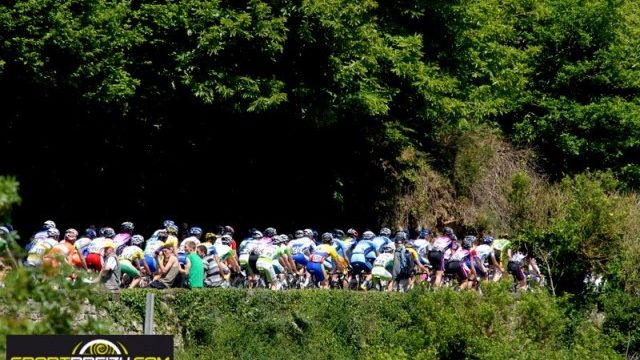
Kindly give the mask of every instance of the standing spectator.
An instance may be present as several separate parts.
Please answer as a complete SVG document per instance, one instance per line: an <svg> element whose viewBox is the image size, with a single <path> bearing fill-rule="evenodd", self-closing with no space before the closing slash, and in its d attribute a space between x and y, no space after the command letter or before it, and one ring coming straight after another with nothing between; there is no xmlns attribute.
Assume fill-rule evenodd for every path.
<svg viewBox="0 0 640 360"><path fill-rule="evenodd" d="M110 240L108 240L103 243L102 247L104 248L104 264L97 279L107 290L114 291L119 290L121 282L121 272L119 262L116 253L116 245Z"/></svg>
<svg viewBox="0 0 640 360"><path fill-rule="evenodd" d="M196 252L196 246L195 242L190 240L185 243L185 248L187 255L184 269L180 269L180 273L187 277L188 281L188 288L202 288L204 285L204 271L203 262L200 256Z"/></svg>

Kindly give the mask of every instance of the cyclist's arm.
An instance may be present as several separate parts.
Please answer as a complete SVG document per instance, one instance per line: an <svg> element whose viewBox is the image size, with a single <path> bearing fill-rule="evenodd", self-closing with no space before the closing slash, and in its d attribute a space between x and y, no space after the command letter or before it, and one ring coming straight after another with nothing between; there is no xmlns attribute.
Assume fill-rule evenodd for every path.
<svg viewBox="0 0 640 360"><path fill-rule="evenodd" d="M180 273L186 275L188 275L191 265L190 260L187 256L185 263L184 269L183 270L181 266L179 269Z"/></svg>
<svg viewBox="0 0 640 360"><path fill-rule="evenodd" d="M490 255L492 265L497 268L502 272L504 272L504 270L502 266L498 263L496 257L495 259L495 254L493 251Z"/></svg>

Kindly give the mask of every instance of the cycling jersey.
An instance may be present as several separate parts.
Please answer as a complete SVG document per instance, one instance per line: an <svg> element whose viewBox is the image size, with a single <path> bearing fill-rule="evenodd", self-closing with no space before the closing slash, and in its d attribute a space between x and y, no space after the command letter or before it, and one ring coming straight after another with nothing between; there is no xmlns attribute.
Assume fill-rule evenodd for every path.
<svg viewBox="0 0 640 360"><path fill-rule="evenodd" d="M375 259L372 271L373 278L380 279L385 281L389 281L393 279L392 273L394 265L394 254L390 253L382 253Z"/></svg>
<svg viewBox="0 0 640 360"><path fill-rule="evenodd" d="M90 242L88 246L88 250L89 254L98 254L102 255L103 253L103 246L104 244L107 240L103 237L99 237L94 239Z"/></svg>
<svg viewBox="0 0 640 360"><path fill-rule="evenodd" d="M445 252L452 246L453 242L450 237L444 236L440 236L434 240L433 247L433 251Z"/></svg>
<svg viewBox="0 0 640 360"><path fill-rule="evenodd" d="M376 251L381 252L382 248L387 244L392 243L392 242L388 237L384 236L376 236L370 241L372 242L374 246Z"/></svg>
<svg viewBox="0 0 640 360"><path fill-rule="evenodd" d="M213 247L212 251L214 252L211 252L211 248L209 254L218 256L220 261L224 261L230 258L235 256L235 253L231 247L227 245L222 244L222 242L216 241L213 245Z"/></svg>
<svg viewBox="0 0 640 360"><path fill-rule="evenodd" d="M156 252L164 246L164 242L156 239L157 240L149 240L146 244L144 251L145 255L155 256Z"/></svg>
<svg viewBox="0 0 640 360"><path fill-rule="evenodd" d="M324 281L327 276L327 270L333 270L333 260L342 267L346 267L345 261L330 244L320 244L312 254L309 262L306 266L307 270L312 274L315 275L317 281Z"/></svg>
<svg viewBox="0 0 640 360"><path fill-rule="evenodd" d="M127 260L133 263L136 260L142 260L144 257L144 252L140 247L133 245L124 248L120 257L121 260Z"/></svg>
<svg viewBox="0 0 640 360"><path fill-rule="evenodd" d="M47 252L54 246L58 244L58 242L51 238L46 238L46 239L39 241L31 247L28 253L26 261L27 265L34 266L41 266L44 257Z"/></svg>
<svg viewBox="0 0 640 360"><path fill-rule="evenodd" d="M352 246L350 242L346 242L341 240L334 239L333 244L334 247L338 253L338 254L344 258L346 258L345 256L347 255Z"/></svg>
<svg viewBox="0 0 640 360"><path fill-rule="evenodd" d="M116 248L118 248L124 245L128 244L132 236L131 234L127 233L118 233L113 239L113 241L116 246Z"/></svg>
<svg viewBox="0 0 640 360"><path fill-rule="evenodd" d="M93 240L87 237L82 237L75 241L74 246L80 254L84 257L88 254L88 246L91 242Z"/></svg>
<svg viewBox="0 0 640 360"><path fill-rule="evenodd" d="M303 266L306 266L309 260L309 256L315 249L315 243L307 237L301 237L303 238L296 239L289 242L289 246L291 250L291 254L294 261L295 262Z"/></svg>

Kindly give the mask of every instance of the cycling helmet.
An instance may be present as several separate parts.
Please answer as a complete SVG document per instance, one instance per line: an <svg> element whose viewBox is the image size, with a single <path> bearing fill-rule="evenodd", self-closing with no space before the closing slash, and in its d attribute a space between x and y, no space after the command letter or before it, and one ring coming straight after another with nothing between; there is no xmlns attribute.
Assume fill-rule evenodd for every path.
<svg viewBox="0 0 640 360"><path fill-rule="evenodd" d="M424 239L426 239L430 234L430 233L429 229L422 229L420 232L419 238Z"/></svg>
<svg viewBox="0 0 640 360"><path fill-rule="evenodd" d="M340 229L334 229L333 234L334 238L336 238L340 240L344 239L345 235L344 231Z"/></svg>
<svg viewBox="0 0 640 360"><path fill-rule="evenodd" d="M51 220L48 220L44 222L43 227L46 229L56 228L56 226L55 222Z"/></svg>
<svg viewBox="0 0 640 360"><path fill-rule="evenodd" d="M7 227L1 226L0 229L0 236L6 235L10 233L9 229Z"/></svg>
<svg viewBox="0 0 640 360"><path fill-rule="evenodd" d="M101 229L101 234L103 237L112 239L116 235L114 229L109 227L106 227Z"/></svg>
<svg viewBox="0 0 640 360"><path fill-rule="evenodd" d="M319 234L318 231L314 230L312 231L313 239L317 239L319 238Z"/></svg>
<svg viewBox="0 0 640 360"><path fill-rule="evenodd" d="M363 239L366 240L370 240L374 238L375 236L375 234L371 231L365 231L363 234Z"/></svg>
<svg viewBox="0 0 640 360"><path fill-rule="evenodd" d="M55 228L51 228L47 230L47 235L48 237L58 239L60 235L60 233L58 229Z"/></svg>
<svg viewBox="0 0 640 360"><path fill-rule="evenodd" d="M205 241L210 241L212 242L216 240L216 236L215 234L211 232L207 232L205 235Z"/></svg>
<svg viewBox="0 0 640 360"><path fill-rule="evenodd" d="M72 228L70 228L65 231L65 237L66 239L68 235L70 235L75 238L77 238L79 234L79 233L76 229Z"/></svg>
<svg viewBox="0 0 640 360"><path fill-rule="evenodd" d="M232 240L232 237L230 235L226 234L221 237L221 243L225 245L230 245Z"/></svg>
<svg viewBox="0 0 640 360"><path fill-rule="evenodd" d="M189 229L189 233L191 236L195 236L197 237L202 235L203 231L200 227L198 227L194 226Z"/></svg>
<svg viewBox="0 0 640 360"><path fill-rule="evenodd" d="M324 233L323 233L321 237L322 243L326 243L328 244L332 243L333 239L332 233L326 232Z"/></svg>
<svg viewBox="0 0 640 360"><path fill-rule="evenodd" d="M163 241L167 240L169 234L168 233L166 230L161 230L157 232L156 236L158 240Z"/></svg>
<svg viewBox="0 0 640 360"><path fill-rule="evenodd" d="M134 225L132 222L126 221L128 222L123 222L121 225L122 230L126 232L132 232L134 229Z"/></svg>
<svg viewBox="0 0 640 360"><path fill-rule="evenodd" d="M387 244L383 246L382 251L384 253L393 253L395 251L395 247L391 244Z"/></svg>
<svg viewBox="0 0 640 360"><path fill-rule="evenodd" d="M263 238L263 234L260 231L256 230L252 233L252 237L255 239L259 239Z"/></svg>
<svg viewBox="0 0 640 360"><path fill-rule="evenodd" d="M87 228L85 231L84 236L89 237L87 238L94 239L97 235L95 229L91 228Z"/></svg>
<svg viewBox="0 0 640 360"><path fill-rule="evenodd" d="M347 230L347 234L351 237L355 239L357 239L359 236L359 234L355 229L351 228Z"/></svg>
<svg viewBox="0 0 640 360"><path fill-rule="evenodd" d="M175 222L172 220L165 220L163 223L163 227L166 228L167 228L172 225L175 225Z"/></svg>
<svg viewBox="0 0 640 360"><path fill-rule="evenodd" d="M489 235L485 235L483 238L483 243L488 245L492 245L494 239L493 237Z"/></svg>
<svg viewBox="0 0 640 360"><path fill-rule="evenodd" d="M465 249L471 249L471 248L476 240L477 239L476 236L470 235L466 235L462 242L462 247Z"/></svg>
<svg viewBox="0 0 640 360"><path fill-rule="evenodd" d="M403 243L406 242L407 238L407 234L403 231L398 231L395 236L395 242L399 243Z"/></svg>
<svg viewBox="0 0 640 360"><path fill-rule="evenodd" d="M277 233L276 229L272 227L267 227L269 228L265 229L264 235L268 237L273 237L277 235Z"/></svg>
<svg viewBox="0 0 640 360"><path fill-rule="evenodd" d="M443 230L444 235L449 236L455 235L453 229L450 227L444 227Z"/></svg>
<svg viewBox="0 0 640 360"><path fill-rule="evenodd" d="M173 235L177 235L178 233L178 227L174 224L175 225L170 225L166 227L166 229L167 233Z"/></svg>
<svg viewBox="0 0 640 360"><path fill-rule="evenodd" d="M303 232L304 236L308 237L309 238L313 238L314 233L313 232L311 229L305 229Z"/></svg>
<svg viewBox="0 0 640 360"><path fill-rule="evenodd" d="M136 245L136 246L140 245L144 243L144 238L143 236L138 234L139 235L133 235L131 239L131 241L132 245Z"/></svg>
<svg viewBox="0 0 640 360"><path fill-rule="evenodd" d="M228 225L223 228L223 230L224 234L233 235L235 232L234 228Z"/></svg>
<svg viewBox="0 0 640 360"><path fill-rule="evenodd" d="M304 237L304 232L301 230L296 230L294 234L294 237L297 239Z"/></svg>
<svg viewBox="0 0 640 360"><path fill-rule="evenodd" d="M385 227L383 227L380 231L380 236L389 237L391 236L391 230L389 228Z"/></svg>

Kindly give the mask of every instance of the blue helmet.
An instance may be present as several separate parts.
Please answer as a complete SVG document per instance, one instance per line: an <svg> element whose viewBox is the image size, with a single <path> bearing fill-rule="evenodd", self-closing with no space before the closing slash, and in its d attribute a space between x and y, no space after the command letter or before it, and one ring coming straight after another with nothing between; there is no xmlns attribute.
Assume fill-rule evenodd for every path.
<svg viewBox="0 0 640 360"><path fill-rule="evenodd" d="M483 238L483 243L488 245L492 245L494 238L493 237L489 235L485 235Z"/></svg>
<svg viewBox="0 0 640 360"><path fill-rule="evenodd" d="M175 222L172 220L165 220L163 223L163 227L166 228L172 225L175 225Z"/></svg>
<svg viewBox="0 0 640 360"><path fill-rule="evenodd" d="M427 238L430 234L430 230L428 229L422 229L420 232L420 233L419 237L423 239Z"/></svg>
<svg viewBox="0 0 640 360"><path fill-rule="evenodd" d="M97 235L97 233L95 229L91 228L87 228L84 233L84 236L88 237L86 238L94 239Z"/></svg>
<svg viewBox="0 0 640 360"><path fill-rule="evenodd" d="M192 236L201 236L203 232L203 230L199 227L194 226L189 229L189 234Z"/></svg>

